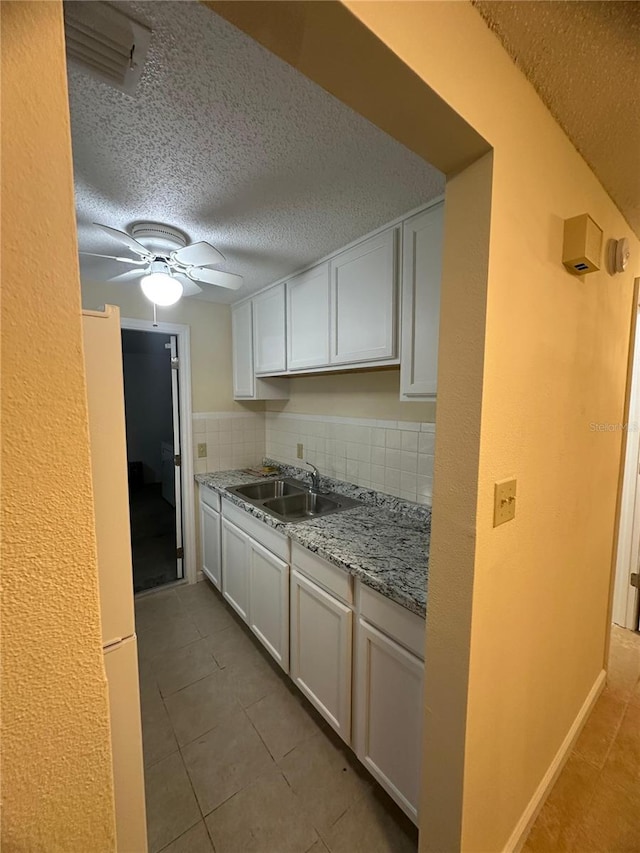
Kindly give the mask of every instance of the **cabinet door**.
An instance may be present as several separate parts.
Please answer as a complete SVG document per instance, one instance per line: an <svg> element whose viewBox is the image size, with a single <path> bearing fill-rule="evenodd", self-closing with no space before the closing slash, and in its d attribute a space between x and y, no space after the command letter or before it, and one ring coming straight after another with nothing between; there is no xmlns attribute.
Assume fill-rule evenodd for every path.
<svg viewBox="0 0 640 853"><path fill-rule="evenodd" d="M207 504L200 501L200 525L201 539L202 571L217 589L221 590L221 548L220 517L219 513L210 508Z"/></svg>
<svg viewBox="0 0 640 853"><path fill-rule="evenodd" d="M232 341L233 363L233 378L234 398L253 398L254 394L253 344L252 329L252 302L248 301L232 309Z"/></svg>
<svg viewBox="0 0 640 853"><path fill-rule="evenodd" d="M284 284L274 287L254 298L253 303L254 347L254 366L256 374L267 374L286 370L285 323L285 295Z"/></svg>
<svg viewBox="0 0 640 853"><path fill-rule="evenodd" d="M331 363L352 363L394 358L397 354L397 246L398 228L393 228L379 234L338 255L331 262Z"/></svg>
<svg viewBox="0 0 640 853"><path fill-rule="evenodd" d="M326 366L329 362L329 293L330 289L329 262L319 265L291 279L286 285L287 307L287 364L289 370Z"/></svg>
<svg viewBox="0 0 640 853"><path fill-rule="evenodd" d="M249 538L250 592L250 615L249 624L250 628L285 671L289 672L289 567L287 563L253 540Z"/></svg>
<svg viewBox="0 0 640 853"><path fill-rule="evenodd" d="M246 623L248 621L249 601L249 559L248 536L242 531L226 519L222 517L222 589L223 595Z"/></svg>
<svg viewBox="0 0 640 853"><path fill-rule="evenodd" d="M291 573L291 662L290 675L297 685L316 708L347 743L351 742L351 671L352 649L352 610L293 569Z"/></svg>
<svg viewBox="0 0 640 853"><path fill-rule="evenodd" d="M417 824L420 778L424 664L421 660L360 617L357 626L357 638L354 701L354 745L358 757L412 820Z"/></svg>
<svg viewBox="0 0 640 853"><path fill-rule="evenodd" d="M437 385L437 365L440 307L440 294L444 205L440 204L411 218L404 223L403 240L401 375L401 397L408 399L424 397L435 397Z"/></svg>

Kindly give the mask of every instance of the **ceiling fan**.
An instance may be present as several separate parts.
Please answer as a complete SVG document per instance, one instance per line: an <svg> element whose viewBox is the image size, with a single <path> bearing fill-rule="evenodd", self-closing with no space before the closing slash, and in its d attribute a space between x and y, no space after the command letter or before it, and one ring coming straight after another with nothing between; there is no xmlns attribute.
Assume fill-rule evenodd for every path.
<svg viewBox="0 0 640 853"><path fill-rule="evenodd" d="M145 295L156 305L166 306L174 304L183 296L195 296L203 291L202 285L236 290L243 284L242 276L212 268L226 261L222 253L205 241L189 243L185 234L171 226L150 222L141 222L132 226L129 233L98 223L93 224L108 235L124 244L136 257L126 257L85 252L80 255L105 258L132 266L136 268L111 277L109 281L117 282L138 279Z"/></svg>

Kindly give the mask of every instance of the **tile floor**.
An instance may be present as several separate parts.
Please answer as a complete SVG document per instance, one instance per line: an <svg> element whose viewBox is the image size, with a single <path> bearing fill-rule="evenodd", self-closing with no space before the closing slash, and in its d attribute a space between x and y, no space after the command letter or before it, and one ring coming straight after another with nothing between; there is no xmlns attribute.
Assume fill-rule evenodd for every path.
<svg viewBox="0 0 640 853"><path fill-rule="evenodd" d="M640 635L614 626L612 634L607 686L599 698L566 764L537 819L523 848L523 853L555 853L559 851L574 851L578 853L638 853L640 849Z"/></svg>
<svg viewBox="0 0 640 853"><path fill-rule="evenodd" d="M136 623L139 642L141 694L149 845L150 853L337 853L400 853L417 850L417 831L289 681L207 581L150 594L136 600Z"/></svg>

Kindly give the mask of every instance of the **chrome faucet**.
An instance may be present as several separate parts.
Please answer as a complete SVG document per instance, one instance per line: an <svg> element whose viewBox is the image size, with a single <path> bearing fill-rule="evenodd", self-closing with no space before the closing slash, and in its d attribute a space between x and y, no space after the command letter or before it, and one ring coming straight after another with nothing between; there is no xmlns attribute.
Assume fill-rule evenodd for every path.
<svg viewBox="0 0 640 853"><path fill-rule="evenodd" d="M314 470L307 472L310 477L311 481L310 490L313 493L318 493L320 484L320 473L317 467L311 463L305 461L304 464L308 466Z"/></svg>

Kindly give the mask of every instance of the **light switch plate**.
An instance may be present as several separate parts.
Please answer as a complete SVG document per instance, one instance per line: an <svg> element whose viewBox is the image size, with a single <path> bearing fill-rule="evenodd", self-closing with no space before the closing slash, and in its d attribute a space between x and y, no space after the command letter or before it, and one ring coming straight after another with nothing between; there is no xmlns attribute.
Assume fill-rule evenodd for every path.
<svg viewBox="0 0 640 853"><path fill-rule="evenodd" d="M304 458L303 453L304 449L302 443L297 443L297 457L298 459L302 459Z"/></svg>
<svg viewBox="0 0 640 853"><path fill-rule="evenodd" d="M498 526L514 518L516 510L516 479L507 479L495 483L494 504L494 527Z"/></svg>
<svg viewBox="0 0 640 853"><path fill-rule="evenodd" d="M206 442L204 443L198 443L197 447L198 457L199 458L206 458L207 454L207 446Z"/></svg>

